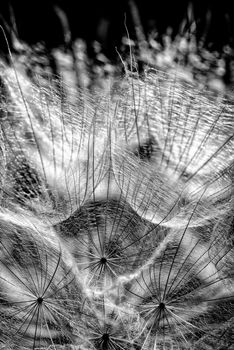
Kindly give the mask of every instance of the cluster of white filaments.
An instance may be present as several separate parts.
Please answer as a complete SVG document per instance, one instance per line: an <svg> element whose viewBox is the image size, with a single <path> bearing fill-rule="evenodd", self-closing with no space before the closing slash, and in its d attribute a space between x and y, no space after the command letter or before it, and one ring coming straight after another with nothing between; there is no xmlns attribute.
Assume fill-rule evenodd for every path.
<svg viewBox="0 0 234 350"><path fill-rule="evenodd" d="M33 83L21 72L5 66L1 69L0 102L0 320L0 349L10 350L43 349L142 350L231 349L233 345L230 340L233 327L234 268L233 209L233 183L234 109L232 101L199 89L182 81L177 77L157 71L146 74L144 78L128 76L103 95L70 89L66 86L62 91L69 91L69 99L58 91L51 82L47 85L40 79Z"/></svg>

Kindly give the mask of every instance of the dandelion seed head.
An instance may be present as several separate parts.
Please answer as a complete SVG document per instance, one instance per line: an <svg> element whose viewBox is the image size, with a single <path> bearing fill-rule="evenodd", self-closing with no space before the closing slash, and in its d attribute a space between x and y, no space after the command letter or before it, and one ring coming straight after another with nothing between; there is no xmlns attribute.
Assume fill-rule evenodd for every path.
<svg viewBox="0 0 234 350"><path fill-rule="evenodd" d="M15 65L12 69L3 64L1 68L0 104L1 108L0 147L1 174L0 181L1 210L0 217L0 347L7 349L108 349L170 350L215 348L227 343L225 332L229 335L233 326L233 231L232 227L233 195L233 103L221 95L211 94L192 83L186 83L178 76L156 70L141 77L136 74L130 74L104 91L92 92L72 87L51 76L49 80L36 75L31 79Z"/></svg>

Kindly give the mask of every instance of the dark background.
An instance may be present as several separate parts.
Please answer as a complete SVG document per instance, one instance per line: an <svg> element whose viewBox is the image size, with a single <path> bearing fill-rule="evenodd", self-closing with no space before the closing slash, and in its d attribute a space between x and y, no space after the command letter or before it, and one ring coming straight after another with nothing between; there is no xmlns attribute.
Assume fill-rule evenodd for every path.
<svg viewBox="0 0 234 350"><path fill-rule="evenodd" d="M38 42L44 42L49 48L56 47L64 42L64 31L61 21L61 14L68 22L72 40L76 38L83 38L86 42L89 49L93 40L98 40L101 44L104 52L107 56L112 57L116 54L115 47L119 47L123 35L127 35L124 23L125 16L129 32L132 39L136 39L136 35L135 24L130 6L131 2L127 0L117 0L113 1L109 0L85 0L81 1L69 0L46 1L20 0L12 0L10 1L0 0L0 24L5 28L6 34L13 28L17 31L18 37L30 44L34 44ZM181 27L181 24L184 19L188 20L183 30L188 30L191 21L188 17L188 5L192 3L193 15L192 19L196 24L196 36L199 41L202 37L205 46L212 50L221 50L224 45L228 44L233 48L234 38L234 14L231 10L231 1L214 1L196 0L192 1L184 0L163 0L159 1L155 0L135 0L134 3L138 10L144 34L146 37L150 30L156 29L160 37L165 32L168 27L172 27L172 36L177 34ZM0 49L2 52L7 49L4 40L3 35L0 35Z"/></svg>

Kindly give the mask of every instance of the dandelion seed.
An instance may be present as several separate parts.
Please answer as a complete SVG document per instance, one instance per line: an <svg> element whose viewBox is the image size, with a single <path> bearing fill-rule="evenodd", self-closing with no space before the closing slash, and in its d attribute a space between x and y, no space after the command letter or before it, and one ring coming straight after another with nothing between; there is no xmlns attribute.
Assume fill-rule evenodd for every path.
<svg viewBox="0 0 234 350"><path fill-rule="evenodd" d="M129 331L128 327L128 323L134 318L128 310L122 310L114 305L110 303L106 297L102 297L101 299L98 299L91 302L90 307L92 311L90 313L84 321L84 326L86 330L89 343L93 345L93 349L107 350L112 349L120 350L129 349L134 349L134 343L132 339L132 335Z"/></svg>
<svg viewBox="0 0 234 350"><path fill-rule="evenodd" d="M0 302L1 306L0 319L1 339L5 339L6 345L15 349L35 349L58 344L75 344L76 339L73 333L75 319L80 317L82 300L82 289L68 252L64 251L55 235L50 237L50 231L43 233L42 228L33 225L33 217L29 222L21 216L16 216L15 220L6 220L10 217L1 214L0 273Z"/></svg>
<svg viewBox="0 0 234 350"><path fill-rule="evenodd" d="M4 66L4 72L1 72L1 78L4 84L4 93L2 97L1 110L2 115L1 126L1 133L5 147L4 153L6 165L5 180L2 184L2 191L5 195L2 201L3 205L13 206L22 205L50 222L58 222L68 217L90 197L95 188L102 179L105 168L105 151L108 134L107 125L102 113L104 108L108 105L108 101L95 102L84 93L84 99L74 97L74 104L67 104L59 93L50 84L48 88L34 85L22 74Z"/></svg>
<svg viewBox="0 0 234 350"><path fill-rule="evenodd" d="M92 202L88 203L73 216L59 225L57 229L69 250L73 255L77 264L78 268L83 275L86 286L94 291L105 291L114 284L118 284L119 278L135 272L145 264L152 256L156 247L163 238L165 234L165 230L157 228L141 219L131 208L128 204L120 200L111 199L106 201Z"/></svg>
<svg viewBox="0 0 234 350"><path fill-rule="evenodd" d="M232 176L233 158L232 154L234 133L233 115L233 103L199 90L194 86L180 82L178 78L156 71L155 74L148 74L143 80L131 78L122 86L123 92L119 98L115 118L116 133L112 151L113 168L115 179L119 186L125 199L140 216L154 223L174 227L181 227L186 225L190 214L196 206L196 213L190 222L190 226L202 225L227 211L232 190Z"/></svg>
<svg viewBox="0 0 234 350"><path fill-rule="evenodd" d="M222 237L211 235L210 239L206 244L196 232L187 229L176 233L159 257L137 277L125 284L126 295L123 300L139 313L141 322L140 332L138 342L142 345L142 349L148 348L152 349L163 348L170 349L170 345L176 349L189 349L199 343L201 338L213 339L213 343L218 340L218 332L220 335L220 322L231 322L233 310L233 278L227 272L223 265L217 265L217 257L212 254L213 246L216 246L216 252L219 251L219 257L222 253L225 260L233 261L233 246L227 249ZM231 308L222 315L222 308ZM215 309L215 321L211 321ZM217 329L217 335L213 329Z"/></svg>

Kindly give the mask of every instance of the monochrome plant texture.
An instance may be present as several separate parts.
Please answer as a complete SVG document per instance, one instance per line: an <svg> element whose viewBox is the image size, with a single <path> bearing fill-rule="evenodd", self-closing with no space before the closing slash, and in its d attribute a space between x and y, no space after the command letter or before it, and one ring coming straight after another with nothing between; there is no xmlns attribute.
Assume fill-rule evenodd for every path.
<svg viewBox="0 0 234 350"><path fill-rule="evenodd" d="M41 349L119 350L128 349L137 350L234 349L234 247L233 224L234 106L233 97L210 92L194 83L188 83L178 75L155 69L147 70L144 75L129 72L102 91L93 92L65 84L62 79L35 75L33 80L12 59L11 66L1 62L0 81L0 349L11 350Z"/></svg>

